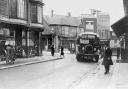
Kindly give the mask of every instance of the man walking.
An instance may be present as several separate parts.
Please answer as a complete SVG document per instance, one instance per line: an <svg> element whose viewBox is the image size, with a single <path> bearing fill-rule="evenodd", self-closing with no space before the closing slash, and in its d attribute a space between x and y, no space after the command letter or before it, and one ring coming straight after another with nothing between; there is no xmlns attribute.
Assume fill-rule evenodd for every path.
<svg viewBox="0 0 128 89"><path fill-rule="evenodd" d="M104 56L103 60L102 65L104 65L105 69L105 74L109 73L110 67L110 65L113 65L112 58L111 59L112 53L112 52L109 46L107 44L106 46L106 50L105 48Z"/></svg>
<svg viewBox="0 0 128 89"><path fill-rule="evenodd" d="M51 47L51 53L53 57L54 55L54 51L55 53L54 46L53 44Z"/></svg>

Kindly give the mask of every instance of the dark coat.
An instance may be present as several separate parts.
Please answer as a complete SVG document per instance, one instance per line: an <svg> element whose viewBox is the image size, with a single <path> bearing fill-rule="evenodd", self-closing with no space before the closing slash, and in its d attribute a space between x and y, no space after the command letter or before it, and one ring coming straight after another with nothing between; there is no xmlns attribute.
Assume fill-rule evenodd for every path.
<svg viewBox="0 0 128 89"><path fill-rule="evenodd" d="M61 55L64 55L64 49L65 48L61 47Z"/></svg>
<svg viewBox="0 0 128 89"><path fill-rule="evenodd" d="M54 51L55 53L54 46L51 46L51 53L53 57L54 55Z"/></svg>
<svg viewBox="0 0 128 89"><path fill-rule="evenodd" d="M104 53L104 55L102 65L106 65L105 66L109 65L113 65L112 58L112 52L110 48L107 48Z"/></svg>

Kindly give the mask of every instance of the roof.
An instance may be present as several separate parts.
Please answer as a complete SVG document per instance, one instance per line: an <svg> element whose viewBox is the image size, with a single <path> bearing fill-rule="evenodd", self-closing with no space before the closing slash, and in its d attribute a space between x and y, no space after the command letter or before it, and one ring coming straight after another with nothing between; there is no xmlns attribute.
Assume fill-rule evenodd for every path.
<svg viewBox="0 0 128 89"><path fill-rule="evenodd" d="M41 33L45 35L53 34L50 29L49 25L45 19L43 19L44 31Z"/></svg>
<svg viewBox="0 0 128 89"><path fill-rule="evenodd" d="M79 26L81 23L81 19L78 17L74 17L61 15L55 15L51 16L44 16L44 19L51 25L60 25L73 26Z"/></svg>
<svg viewBox="0 0 128 89"><path fill-rule="evenodd" d="M127 32L128 32L127 27L128 29L128 16L126 16L124 17L112 25L111 26L117 37L121 36L122 35Z"/></svg>

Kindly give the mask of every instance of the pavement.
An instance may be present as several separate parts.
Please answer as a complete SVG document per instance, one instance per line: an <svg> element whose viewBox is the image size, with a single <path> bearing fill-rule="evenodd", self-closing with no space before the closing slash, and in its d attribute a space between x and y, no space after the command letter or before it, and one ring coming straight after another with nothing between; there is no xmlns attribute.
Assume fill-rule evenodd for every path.
<svg viewBox="0 0 128 89"><path fill-rule="evenodd" d="M102 61L101 59L99 62L99 66L95 69L97 70L93 71L89 74L84 77L81 81L71 88L72 89L128 89L128 63L125 63L117 62L117 59L114 55L113 59L114 65L113 64L110 68L110 73L108 74L104 74L105 70L103 65L101 65Z"/></svg>
<svg viewBox="0 0 128 89"><path fill-rule="evenodd" d="M38 63L44 62L57 60L61 59L63 58L61 58L59 53L55 53L55 55L53 56L51 56L51 52L45 51L44 50L42 56L37 56L29 58L17 58L14 63L15 64L6 64L6 62L5 61L1 61L0 64L0 70L9 68L18 67L20 66L33 64Z"/></svg>

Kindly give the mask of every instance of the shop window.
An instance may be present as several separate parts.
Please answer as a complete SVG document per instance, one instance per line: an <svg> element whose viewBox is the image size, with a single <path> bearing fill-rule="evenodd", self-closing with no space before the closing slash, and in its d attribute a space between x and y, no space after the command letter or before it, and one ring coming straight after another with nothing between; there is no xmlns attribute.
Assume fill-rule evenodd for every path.
<svg viewBox="0 0 128 89"><path fill-rule="evenodd" d="M22 46L25 46L26 45L26 41L25 36L26 35L25 31L22 31Z"/></svg>
<svg viewBox="0 0 128 89"><path fill-rule="evenodd" d="M9 37L10 31L10 30L6 28L1 28L0 30L0 34L4 35L8 35Z"/></svg>
<svg viewBox="0 0 128 89"><path fill-rule="evenodd" d="M29 46L34 46L34 32L29 32L29 41L28 42Z"/></svg>
<svg viewBox="0 0 128 89"><path fill-rule="evenodd" d="M22 38L25 38L25 31L22 31Z"/></svg>
<svg viewBox="0 0 128 89"><path fill-rule="evenodd" d="M10 30L10 36L13 36L14 38L15 34L14 30Z"/></svg>

